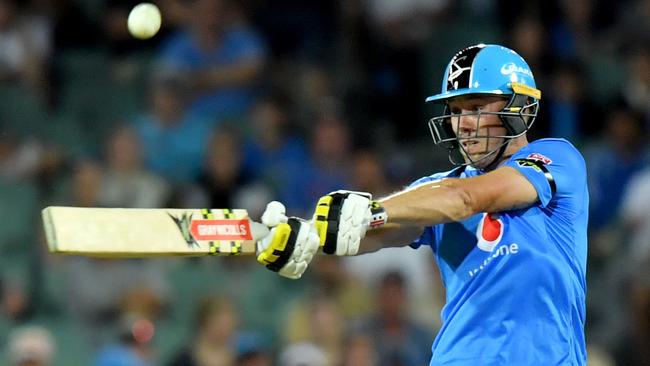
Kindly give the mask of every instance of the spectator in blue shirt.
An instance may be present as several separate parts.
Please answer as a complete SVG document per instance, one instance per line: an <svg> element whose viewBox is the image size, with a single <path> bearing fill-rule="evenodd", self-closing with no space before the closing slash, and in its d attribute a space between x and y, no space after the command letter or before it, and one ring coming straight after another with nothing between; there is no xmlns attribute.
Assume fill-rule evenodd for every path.
<svg viewBox="0 0 650 366"><path fill-rule="evenodd" d="M184 75L190 83L190 92L192 96L189 105L191 111L219 118L233 118L240 117L246 113L255 100L256 88L265 62L266 54L265 43L247 24L238 6L233 2L225 0L197 0L189 6L194 17L186 29L182 29L171 37L163 48L159 62L176 73Z"/></svg>
<svg viewBox="0 0 650 366"><path fill-rule="evenodd" d="M181 183L198 179L207 149L207 143L216 121L206 117L190 113L185 109L186 101L184 83L176 78L162 76L153 83L150 109L135 118L135 128L142 143L144 160L147 169L165 178L174 183Z"/></svg>

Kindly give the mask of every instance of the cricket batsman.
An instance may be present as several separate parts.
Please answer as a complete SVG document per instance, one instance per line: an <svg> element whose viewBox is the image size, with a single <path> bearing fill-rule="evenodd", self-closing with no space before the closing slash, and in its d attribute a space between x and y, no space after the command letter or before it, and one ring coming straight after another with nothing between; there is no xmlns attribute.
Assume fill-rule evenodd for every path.
<svg viewBox="0 0 650 366"><path fill-rule="evenodd" d="M447 148L454 169L418 179L405 189L375 201L369 192L335 191L320 198L311 221L285 216L284 206L276 202L269 204L261 220L273 230L258 245L258 262L288 278L300 278L317 251L339 256L356 255L394 246L429 247L438 264L446 291L446 303L442 311L442 327L433 343L431 365L461 366L532 365L586 365L584 326L585 310L588 202L585 162L576 148L564 139L549 138L528 142L526 134L532 125L538 112L541 95L528 64L514 51L498 45L478 44L462 50L453 56L446 69L441 92L427 98L426 102L443 104L444 113L428 121L434 142Z"/></svg>

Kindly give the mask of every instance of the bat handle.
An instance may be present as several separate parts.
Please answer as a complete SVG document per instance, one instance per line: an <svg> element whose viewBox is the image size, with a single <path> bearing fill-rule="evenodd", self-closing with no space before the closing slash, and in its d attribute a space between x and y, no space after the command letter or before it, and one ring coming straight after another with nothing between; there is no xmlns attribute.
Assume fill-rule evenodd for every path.
<svg viewBox="0 0 650 366"><path fill-rule="evenodd" d="M262 239L269 234L270 231L268 227L265 225L251 220L250 223L251 233L254 241L258 241Z"/></svg>

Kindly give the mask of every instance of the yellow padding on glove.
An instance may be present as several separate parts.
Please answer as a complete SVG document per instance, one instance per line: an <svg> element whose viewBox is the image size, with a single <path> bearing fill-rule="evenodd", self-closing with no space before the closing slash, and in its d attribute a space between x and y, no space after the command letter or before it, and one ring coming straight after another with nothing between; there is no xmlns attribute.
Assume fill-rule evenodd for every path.
<svg viewBox="0 0 650 366"><path fill-rule="evenodd" d="M324 246L327 234L328 223L327 219L329 214L330 207L333 197L329 195L327 195L320 198L317 204L314 214L313 219L314 225L317 231L318 235L320 239L320 247Z"/></svg>
<svg viewBox="0 0 650 366"><path fill-rule="evenodd" d="M280 257L275 254L276 251L281 252L285 250L291 231L291 227L286 223L282 223L274 227L275 233L271 242L269 246L262 252L258 255L257 260L260 264L267 265L273 263Z"/></svg>

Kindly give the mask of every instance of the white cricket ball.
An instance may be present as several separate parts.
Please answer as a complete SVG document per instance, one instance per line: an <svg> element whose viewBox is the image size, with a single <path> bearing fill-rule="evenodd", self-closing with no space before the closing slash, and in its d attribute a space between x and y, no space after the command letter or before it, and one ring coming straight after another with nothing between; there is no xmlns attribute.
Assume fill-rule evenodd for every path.
<svg viewBox="0 0 650 366"><path fill-rule="evenodd" d="M161 26L161 14L157 6L151 3L140 3L132 9L128 17L128 29L132 36L139 39L147 39L152 37L157 33Z"/></svg>

